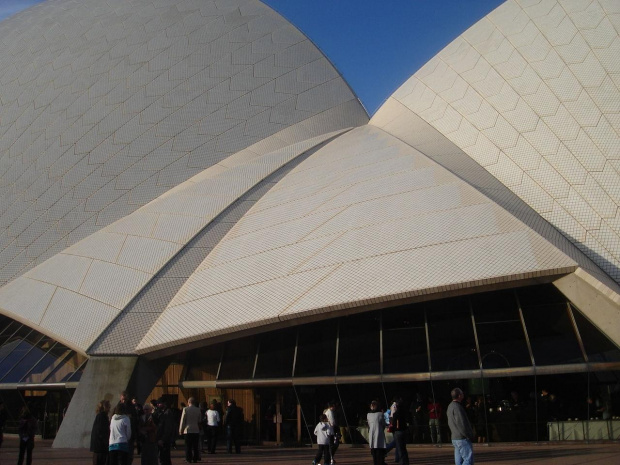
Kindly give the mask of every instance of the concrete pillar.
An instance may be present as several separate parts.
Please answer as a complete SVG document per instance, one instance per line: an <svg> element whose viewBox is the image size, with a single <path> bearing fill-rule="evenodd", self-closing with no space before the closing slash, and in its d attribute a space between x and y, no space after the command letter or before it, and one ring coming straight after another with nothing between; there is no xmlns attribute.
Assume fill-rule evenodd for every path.
<svg viewBox="0 0 620 465"><path fill-rule="evenodd" d="M95 409L98 402L102 400L109 400L113 407L118 403L120 391L126 390L142 404L151 392L157 381L163 374L169 363L166 359L151 361L135 356L91 356L85 369L54 442L52 448L90 448L90 435L95 416Z"/></svg>
<svg viewBox="0 0 620 465"><path fill-rule="evenodd" d="M90 358L75 392L52 447L57 448L88 448L90 444L90 434L95 416L95 410L97 403L101 400L109 400L113 407L118 401L120 391L127 389L138 360L137 356L95 357Z"/></svg>
<svg viewBox="0 0 620 465"><path fill-rule="evenodd" d="M594 277L579 267L575 272L556 280L553 284L603 333L616 344L620 347L620 311L620 295L614 290L606 286Z"/></svg>

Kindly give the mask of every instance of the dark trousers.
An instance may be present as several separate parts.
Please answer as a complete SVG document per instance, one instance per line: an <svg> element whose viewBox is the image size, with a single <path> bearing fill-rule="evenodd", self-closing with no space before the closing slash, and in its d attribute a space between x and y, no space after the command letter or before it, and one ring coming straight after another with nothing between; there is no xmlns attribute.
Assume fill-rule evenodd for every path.
<svg viewBox="0 0 620 465"><path fill-rule="evenodd" d="M200 461L199 437L199 433L185 433L185 458L187 462L191 463Z"/></svg>
<svg viewBox="0 0 620 465"><path fill-rule="evenodd" d="M163 445L159 445L159 455L160 465L171 465L171 444L169 443L164 443Z"/></svg>
<svg viewBox="0 0 620 465"><path fill-rule="evenodd" d="M396 442L396 447L399 453L400 458L401 462L401 465L409 465L409 460L408 453L406 447L406 439L407 431L403 430L394 432L394 438Z"/></svg>
<svg viewBox="0 0 620 465"><path fill-rule="evenodd" d="M106 451L107 452L93 453L93 465L107 465L108 463L108 452Z"/></svg>
<svg viewBox="0 0 620 465"><path fill-rule="evenodd" d="M384 465L385 463L386 448L372 448L371 450L371 454L373 458L373 465Z"/></svg>
<svg viewBox="0 0 620 465"><path fill-rule="evenodd" d="M108 455L109 459L109 465L128 465L129 461L129 455L127 452L120 450L111 450Z"/></svg>
<svg viewBox="0 0 620 465"><path fill-rule="evenodd" d="M227 449L228 453L232 453L232 447L234 443L236 453L240 453L240 428L235 426L227 425L226 429L227 435Z"/></svg>
<svg viewBox="0 0 620 465"><path fill-rule="evenodd" d="M206 429L207 446L209 454L214 454L215 452L217 442L218 430L218 426L207 426Z"/></svg>
<svg viewBox="0 0 620 465"><path fill-rule="evenodd" d="M340 435L336 434L337 435L329 436L330 440L330 451L332 460L339 446L339 441Z"/></svg>
<svg viewBox="0 0 620 465"><path fill-rule="evenodd" d="M324 457L324 463L327 464L331 462L331 444L319 444L318 447L318 451L316 455L314 460L316 464L319 464L322 457Z"/></svg>
<svg viewBox="0 0 620 465"><path fill-rule="evenodd" d="M32 451L34 447L34 438L31 438L26 441L20 439L20 443L18 460L17 465L22 465L24 458L24 454L26 454L26 465L32 465Z"/></svg>

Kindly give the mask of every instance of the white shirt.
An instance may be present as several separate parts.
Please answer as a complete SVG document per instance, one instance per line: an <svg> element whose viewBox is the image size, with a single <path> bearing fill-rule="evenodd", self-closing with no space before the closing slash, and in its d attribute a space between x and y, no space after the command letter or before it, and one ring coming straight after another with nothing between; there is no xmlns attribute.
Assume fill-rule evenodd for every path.
<svg viewBox="0 0 620 465"><path fill-rule="evenodd" d="M209 409L206 413L207 422L208 426L219 426L220 420L220 416L218 411L216 410Z"/></svg>
<svg viewBox="0 0 620 465"><path fill-rule="evenodd" d="M113 444L128 443L131 436L131 428L130 419L125 415L118 415L114 414L112 418L110 425L110 429L109 444L112 445Z"/></svg>

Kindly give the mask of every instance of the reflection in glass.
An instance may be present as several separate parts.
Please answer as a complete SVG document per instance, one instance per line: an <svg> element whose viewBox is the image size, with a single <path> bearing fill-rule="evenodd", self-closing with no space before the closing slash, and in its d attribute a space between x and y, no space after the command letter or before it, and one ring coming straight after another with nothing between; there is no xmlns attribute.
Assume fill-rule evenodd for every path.
<svg viewBox="0 0 620 465"><path fill-rule="evenodd" d="M255 378L287 378L292 376L294 352L295 347L297 330L295 329L285 329L265 334L260 337L258 357Z"/></svg>
<svg viewBox="0 0 620 465"><path fill-rule="evenodd" d="M415 305L384 310L382 315L383 339L383 373L387 374L428 372L428 362L425 323L424 311L421 305Z"/></svg>
<svg viewBox="0 0 620 465"><path fill-rule="evenodd" d="M13 347L13 350L5 354L4 358L0 362L0 380L4 377L2 374L7 373L25 356L27 355L36 344L43 336L39 333L24 326L17 332L5 346L6 348ZM37 360L31 362L30 368ZM41 357L44 354L40 354Z"/></svg>
<svg viewBox="0 0 620 465"><path fill-rule="evenodd" d="M338 325L338 320L328 320L316 323L308 324L299 327L299 338L297 356L294 376L298 377L303 376L334 376L335 370L336 336Z"/></svg>
<svg viewBox="0 0 620 465"><path fill-rule="evenodd" d="M531 366L531 360L516 301L512 290L475 295L471 297L483 369L505 368L527 366Z"/></svg>
<svg viewBox="0 0 620 465"><path fill-rule="evenodd" d="M55 343L50 349L29 372L24 375L20 382L29 383L41 383L55 370L72 351L59 343Z"/></svg>
<svg viewBox="0 0 620 465"><path fill-rule="evenodd" d="M578 309L572 307L572 310L589 362L615 362L620 361L620 349L612 342L586 318L583 315Z"/></svg>
<svg viewBox="0 0 620 465"><path fill-rule="evenodd" d="M485 378L486 388L486 397L484 401L487 412L477 409L476 424L476 430L483 433L488 431L488 439L492 442L511 442L532 441L536 440L537 428L537 410L535 380L533 376L511 377ZM480 403L482 394L477 392L476 402ZM483 429L485 420L487 429Z"/></svg>
<svg viewBox="0 0 620 465"><path fill-rule="evenodd" d="M254 337L248 337L243 339L228 342L225 347L224 354L220 371L219 379L225 380L238 379L248 379L252 378L256 356L256 343Z"/></svg>
<svg viewBox="0 0 620 465"><path fill-rule="evenodd" d="M53 343L53 341L47 337L39 334L40 339L34 346L29 345L29 351L24 354L23 358L17 361L15 366L2 378L1 377L0 382L7 383L17 382L43 358Z"/></svg>
<svg viewBox="0 0 620 465"><path fill-rule="evenodd" d="M76 352L70 351L65 353L64 357L61 359L61 363L55 363L55 366L43 381L47 383L51 383L66 382L74 376L86 361L86 357ZM60 352L60 347L58 349Z"/></svg>
<svg viewBox="0 0 620 465"><path fill-rule="evenodd" d="M549 304L542 306L522 307L523 314L530 341L535 362L537 366L560 364L583 363L584 359L575 334L568 312L566 303L559 304Z"/></svg>
<svg viewBox="0 0 620 465"><path fill-rule="evenodd" d="M358 375L379 373L380 365L380 320L378 312L371 312L340 318L340 325L338 355L338 375Z"/></svg>
<svg viewBox="0 0 620 465"><path fill-rule="evenodd" d="M457 298L427 303L427 314L429 330L429 340L432 371L447 371L477 369L479 365L475 342L470 310L466 299Z"/></svg>

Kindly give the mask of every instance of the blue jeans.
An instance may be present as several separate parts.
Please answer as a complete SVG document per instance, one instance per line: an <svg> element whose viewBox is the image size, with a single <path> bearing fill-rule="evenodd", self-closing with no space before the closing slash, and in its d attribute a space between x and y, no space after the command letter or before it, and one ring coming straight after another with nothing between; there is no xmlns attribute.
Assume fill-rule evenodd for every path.
<svg viewBox="0 0 620 465"><path fill-rule="evenodd" d="M406 431L396 431L392 434L394 434L394 438L396 442L397 453L399 454L400 461L401 465L409 465L409 460L408 453L406 447Z"/></svg>
<svg viewBox="0 0 620 465"><path fill-rule="evenodd" d="M453 439L452 442L454 446L455 465L474 465L473 451L471 441L468 439Z"/></svg>

